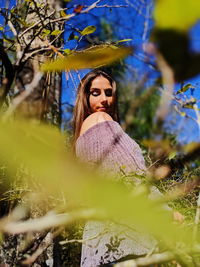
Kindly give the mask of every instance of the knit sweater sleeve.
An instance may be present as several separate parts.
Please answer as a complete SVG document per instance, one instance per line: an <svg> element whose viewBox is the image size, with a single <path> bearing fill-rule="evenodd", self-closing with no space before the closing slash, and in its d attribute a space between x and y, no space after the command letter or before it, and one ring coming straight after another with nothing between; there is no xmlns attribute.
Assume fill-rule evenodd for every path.
<svg viewBox="0 0 200 267"><path fill-rule="evenodd" d="M126 173L131 172L135 172L142 173L146 169L144 159L142 155L141 150L137 143L125 133L117 122L113 121L105 121L96 124L90 128L82 135L77 139L76 146L76 155L81 161L90 163L90 164L99 166L103 170L109 170L113 172L117 173L122 171Z"/></svg>

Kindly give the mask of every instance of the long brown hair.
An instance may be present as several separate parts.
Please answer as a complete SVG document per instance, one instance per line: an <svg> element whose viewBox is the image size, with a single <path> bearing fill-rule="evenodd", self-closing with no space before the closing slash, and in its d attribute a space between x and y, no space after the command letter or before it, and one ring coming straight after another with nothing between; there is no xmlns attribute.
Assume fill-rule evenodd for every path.
<svg viewBox="0 0 200 267"><path fill-rule="evenodd" d="M80 83L78 87L77 94L76 103L75 103L73 120L74 138L74 144L79 136L81 127L84 120L92 113L90 109L89 101L90 91L91 84L94 79L99 76L102 76L108 80L113 89L113 98L114 96L113 106L111 114L109 114L115 121L119 122L118 108L117 105L117 99L116 84L112 77L103 71L101 70L93 70L84 76Z"/></svg>

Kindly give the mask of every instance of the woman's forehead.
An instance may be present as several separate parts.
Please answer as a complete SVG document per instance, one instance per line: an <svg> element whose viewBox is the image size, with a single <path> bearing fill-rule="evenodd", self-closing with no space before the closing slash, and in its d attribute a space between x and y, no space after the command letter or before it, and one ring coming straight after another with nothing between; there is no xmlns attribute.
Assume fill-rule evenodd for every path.
<svg viewBox="0 0 200 267"><path fill-rule="evenodd" d="M90 88L91 87L99 88L97 87L101 86L99 87L105 87L112 88L111 82L105 77L101 76L98 76L92 80Z"/></svg>

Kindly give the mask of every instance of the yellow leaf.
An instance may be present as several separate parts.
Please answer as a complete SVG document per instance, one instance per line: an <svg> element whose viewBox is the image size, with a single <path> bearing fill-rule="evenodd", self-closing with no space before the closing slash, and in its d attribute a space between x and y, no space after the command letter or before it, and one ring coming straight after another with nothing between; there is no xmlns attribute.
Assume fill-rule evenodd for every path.
<svg viewBox="0 0 200 267"><path fill-rule="evenodd" d="M82 34L80 35L84 35L82 36L90 34L96 31L96 27L94 26L86 26L88 27L84 28L85 29L80 32Z"/></svg>
<svg viewBox="0 0 200 267"><path fill-rule="evenodd" d="M44 29L43 28L42 34L45 36L50 34L50 30Z"/></svg>
<svg viewBox="0 0 200 267"><path fill-rule="evenodd" d="M69 53L70 55L71 50L69 49L64 49L63 52L68 55Z"/></svg>
<svg viewBox="0 0 200 267"><path fill-rule="evenodd" d="M60 14L62 17L67 17L67 15L64 10L62 10L61 9Z"/></svg>
<svg viewBox="0 0 200 267"><path fill-rule="evenodd" d="M41 71L61 71L65 70L76 69L93 68L101 66L110 64L113 62L123 58L127 56L132 53L132 48L128 47L121 47L105 45L101 45L97 46L94 46L88 49L82 51L78 51L71 54L70 55L63 58L59 58L55 61L49 62L44 63L41 67Z"/></svg>
<svg viewBox="0 0 200 267"><path fill-rule="evenodd" d="M5 38L2 40L7 43L12 44L14 43L14 40Z"/></svg>
<svg viewBox="0 0 200 267"><path fill-rule="evenodd" d="M176 94L183 93L190 89L195 89L195 87L191 84L190 83L185 85L179 90L178 90Z"/></svg>
<svg viewBox="0 0 200 267"><path fill-rule="evenodd" d="M183 117L187 116L186 115L186 114L187 113L183 112L178 113Z"/></svg>
<svg viewBox="0 0 200 267"><path fill-rule="evenodd" d="M132 39L125 39L117 41L117 43L126 42L134 40Z"/></svg>
<svg viewBox="0 0 200 267"><path fill-rule="evenodd" d="M63 32L60 30L53 30L55 31L51 32L51 35L56 35L54 36L61 34Z"/></svg>
<svg viewBox="0 0 200 267"><path fill-rule="evenodd" d="M74 39L77 40L79 39L79 36L75 35L74 34Z"/></svg>
<svg viewBox="0 0 200 267"><path fill-rule="evenodd" d="M154 16L156 24L156 27L164 29L169 28L178 29L176 30L185 31L189 29L200 17L200 1L198 0L157 0L156 3L154 11Z"/></svg>

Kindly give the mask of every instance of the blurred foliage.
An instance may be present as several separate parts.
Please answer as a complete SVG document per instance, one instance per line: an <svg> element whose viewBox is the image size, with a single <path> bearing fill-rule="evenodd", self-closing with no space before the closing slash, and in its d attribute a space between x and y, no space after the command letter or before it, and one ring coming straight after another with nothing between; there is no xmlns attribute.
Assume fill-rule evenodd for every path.
<svg viewBox="0 0 200 267"><path fill-rule="evenodd" d="M155 26L152 35L152 40L156 41L159 50L165 58L169 65L173 68L175 76L176 81L181 82L189 78L193 77L199 73L200 63L200 54L192 52L190 42L189 31L195 24L200 18L200 2L197 0L175 0L177 1L169 0L157 0L155 4L154 15L155 22Z"/></svg>
<svg viewBox="0 0 200 267"><path fill-rule="evenodd" d="M161 29L167 29L171 28L177 30L183 31L187 31L200 17L200 2L197 0L156 0L156 2L154 12L154 16L155 22L157 27Z"/></svg>
<svg viewBox="0 0 200 267"><path fill-rule="evenodd" d="M73 52L69 55L65 57L62 57L53 62L49 62L45 63L41 66L41 70L44 71L58 71L75 69L92 68L99 67L105 65L107 65L111 63L127 56L132 53L132 49L127 47L119 47L112 45L97 45L99 46L94 46L90 48L83 51Z"/></svg>
<svg viewBox="0 0 200 267"><path fill-rule="evenodd" d="M67 210L74 216L74 220L82 219L81 206L77 209L77 204L80 203L87 203L88 208L94 208L94 213L85 218L110 218L117 220L122 217L125 218L129 225L140 231L153 233L162 243L166 248L176 250L176 243L182 242L183 250L188 250L192 246L191 241L192 230L188 226L188 222L180 227L174 224L171 217L171 211L163 209L163 202L162 198L152 200L148 200L147 197L152 181L148 186L148 180L144 177L146 183L131 189L131 194L124 185L113 180L114 177L101 177L101 175L94 171L78 164L72 157L70 152L65 150L63 136L54 128L21 121L17 121L9 123L1 123L2 130L0 134L1 156L7 163L10 169L13 170L17 168L22 161L31 176L28 180L29 188L33 190L34 183L39 184L42 191L44 200L48 194L55 199L61 192L65 199L71 199L55 207L59 215L59 210ZM2 221L1 226L2 231L6 226L6 222ZM78 210L76 216L74 215L74 209ZM10 178L15 179L14 172ZM195 145L190 152L197 148ZM11 231L15 231L14 224ZM160 143L160 148L162 147L162 143ZM37 227L36 221L34 227ZM51 223L46 226L50 227Z"/></svg>
<svg viewBox="0 0 200 267"><path fill-rule="evenodd" d="M28 248L30 244L30 237L34 231L43 235L49 229L54 236L57 258L61 257L61 264L74 267L79 265L83 222L88 219L115 220L125 219L129 226L139 231L152 234L158 239L159 252L168 251L173 253L174 262L160 264L160 266L199 266L199 238L199 178L200 174L199 143L190 144L186 147L178 143L175 136L165 132L164 123L158 123L156 115L162 91L158 90L157 84L146 90L144 88L145 80L133 83L124 81L124 74L126 66L122 59L133 51L126 47L116 47L117 43L130 41L128 39L112 42L114 38L110 25L106 21L102 20L103 31L99 40L95 35L96 44L89 34L97 33L94 25L84 26L82 30L72 30L68 41L75 39L78 45L82 37L97 45L91 48L77 52L67 49L63 50L55 46L49 46L51 57L59 54L60 58L52 62L47 62L40 68L44 71L57 71L98 66L110 63L116 60L120 60L120 64L111 66L108 72L118 80L123 79L119 86L119 97L121 120L122 127L127 131L130 136L143 144L143 149L148 165L147 174L140 176L134 173L117 178L108 174L102 175L95 170L81 164L75 159L71 151L70 138L62 135L56 128L31 121L15 120L6 121L4 117L0 123L0 157L1 161L0 176L1 217L8 215L0 219L0 229L2 233L24 233L25 237L21 245ZM173 70L175 77L177 81L191 77L199 72L199 55L193 55L189 50L189 40L186 30L199 16L199 3L194 1L163 1L157 1L155 10L156 28L151 37L157 42L159 50ZM185 103L182 99L184 95L193 85L187 84L171 97L179 103L176 110L185 117L184 108L195 108L196 101ZM41 39L48 35L52 40L61 36L62 31L58 30L51 31L46 24L41 33ZM63 9L60 13L62 19L70 20L70 16L80 14L85 7L79 4L69 16ZM13 22L17 29L26 29L33 26L13 15L16 19ZM157 188L162 192L156 199L149 199L150 190ZM32 9L35 1L29 0L24 4ZM6 39L9 43L12 52L14 38ZM19 7L11 10L12 14L17 14ZM173 211L179 211L178 215L173 220ZM165 209L166 205L170 206L173 210ZM106 44L100 44L101 37ZM185 12L192 15L185 16ZM32 222L29 218L36 219ZM74 247L72 251L71 242Z"/></svg>
<svg viewBox="0 0 200 267"><path fill-rule="evenodd" d="M162 29L156 28L152 34L152 38L157 44L159 50L165 58L168 63L172 68L174 72L176 82L181 82L195 76L195 75L199 74L200 63L200 54L192 52L190 46L190 41L188 33L179 32L174 29Z"/></svg>
<svg viewBox="0 0 200 267"><path fill-rule="evenodd" d="M143 90L144 85L138 82L135 85L131 84L124 86L124 82L120 87L120 94L119 98L120 100L120 114L122 114L121 120L124 127L128 134L136 140L140 141L144 139L149 139L153 137L153 133L155 114L159 103L160 95L156 87L149 88L148 90Z"/></svg>

